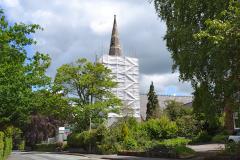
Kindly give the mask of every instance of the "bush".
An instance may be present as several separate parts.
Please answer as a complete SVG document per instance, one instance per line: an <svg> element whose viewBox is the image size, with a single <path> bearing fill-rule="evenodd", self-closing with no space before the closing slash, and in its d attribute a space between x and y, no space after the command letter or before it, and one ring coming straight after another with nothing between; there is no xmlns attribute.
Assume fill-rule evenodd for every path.
<svg viewBox="0 0 240 160"><path fill-rule="evenodd" d="M196 152L192 149L182 145L178 146L177 145L174 149L175 152L178 157L183 158L190 156L193 156L195 153Z"/></svg>
<svg viewBox="0 0 240 160"><path fill-rule="evenodd" d="M24 151L25 149L25 140L21 140L18 145L18 150L20 151Z"/></svg>
<svg viewBox="0 0 240 160"><path fill-rule="evenodd" d="M9 127L5 130L3 131L5 132L0 131L0 160L6 160L9 155L11 154L12 148L12 139L13 127Z"/></svg>
<svg viewBox="0 0 240 160"><path fill-rule="evenodd" d="M240 153L240 143L237 143L233 142L231 143L227 143L225 144L225 148L224 152L231 155L238 154Z"/></svg>
<svg viewBox="0 0 240 160"><path fill-rule="evenodd" d="M200 132L201 127L197 125L200 123L196 120L194 116L190 115L187 115L180 117L175 120L177 121L175 121L178 127L178 131L177 135L181 137L186 137L190 138L196 136L198 132Z"/></svg>
<svg viewBox="0 0 240 160"><path fill-rule="evenodd" d="M0 131L0 160L2 160L4 155L4 133Z"/></svg>
<svg viewBox="0 0 240 160"><path fill-rule="evenodd" d="M5 137L5 138L4 142L5 140L4 145L4 159L8 159L6 158L11 154L12 148L12 137Z"/></svg>
<svg viewBox="0 0 240 160"><path fill-rule="evenodd" d="M202 143L211 141L212 137L205 131L201 131L203 132L199 132L199 134L195 137L193 138L192 143Z"/></svg>
<svg viewBox="0 0 240 160"><path fill-rule="evenodd" d="M72 133L72 134L68 136L68 143L69 147L78 148L82 148L89 152L92 152L92 150L96 150L98 141L97 142L97 138L101 139L102 138L100 133L95 130L90 130L92 131L84 131L80 133Z"/></svg>
<svg viewBox="0 0 240 160"><path fill-rule="evenodd" d="M167 139L176 137L177 131L178 131L176 123L171 121L165 116L164 116L159 119L153 119L149 120L146 122L141 125L143 125L143 129L147 132L149 137L152 139L159 139L159 140L163 139Z"/></svg>
<svg viewBox="0 0 240 160"><path fill-rule="evenodd" d="M225 143L228 137L228 135L218 134L219 135L214 135L216 136L212 137L212 142L219 143Z"/></svg>
<svg viewBox="0 0 240 160"><path fill-rule="evenodd" d="M158 143L168 147L183 146L184 144L184 146L188 144L191 140L184 138L179 137L179 138L168 139L164 140L161 142Z"/></svg>
<svg viewBox="0 0 240 160"><path fill-rule="evenodd" d="M67 148L67 144L66 144L62 142L55 142L57 143L43 144L36 144L33 148L33 150L37 151L48 152L54 152L58 151L59 152L65 150Z"/></svg>
<svg viewBox="0 0 240 160"><path fill-rule="evenodd" d="M73 133L69 135L68 134L67 140L67 144L68 142L69 147L78 148L78 147L82 147L82 144L81 146L83 139L79 139L83 137L80 137L80 133Z"/></svg>
<svg viewBox="0 0 240 160"><path fill-rule="evenodd" d="M123 142L124 149L129 150L135 150L137 147L137 141L134 139L130 137L126 137L124 141Z"/></svg>
<svg viewBox="0 0 240 160"><path fill-rule="evenodd" d="M49 152L55 152L57 147L56 143L52 143L54 144L36 144L33 149L36 151Z"/></svg>
<svg viewBox="0 0 240 160"><path fill-rule="evenodd" d="M147 132L142 129L142 128L136 120L135 118L130 117L126 117L122 119L121 119L116 123L112 125L109 129L105 129L104 137L101 142L99 140L98 151L101 153L105 154L116 153L120 151L127 150L140 150L146 146L148 147L149 145L147 136Z"/></svg>

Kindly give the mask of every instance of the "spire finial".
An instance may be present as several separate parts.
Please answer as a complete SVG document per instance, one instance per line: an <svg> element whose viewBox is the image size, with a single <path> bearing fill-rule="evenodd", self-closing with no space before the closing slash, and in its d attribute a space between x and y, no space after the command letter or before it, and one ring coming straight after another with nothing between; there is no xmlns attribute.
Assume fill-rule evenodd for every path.
<svg viewBox="0 0 240 160"><path fill-rule="evenodd" d="M121 48L120 44L118 31L117 28L116 15L114 15L114 20L112 32L111 41L110 46L109 55L116 56L121 56Z"/></svg>

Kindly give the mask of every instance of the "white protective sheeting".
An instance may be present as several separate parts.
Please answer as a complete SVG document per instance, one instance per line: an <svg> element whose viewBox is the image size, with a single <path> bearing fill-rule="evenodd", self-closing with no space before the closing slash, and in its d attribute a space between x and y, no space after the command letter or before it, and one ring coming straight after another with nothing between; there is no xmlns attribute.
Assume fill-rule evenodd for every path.
<svg viewBox="0 0 240 160"><path fill-rule="evenodd" d="M139 66L138 59L124 56L117 56L103 55L99 60L99 62L103 64L108 68L112 70L112 73L115 79L113 80L118 83L118 87L113 89L112 90L112 91L116 96L122 100L123 106L123 107L128 108L130 108L134 117L139 118L140 118L140 104L139 83ZM121 113L122 114L118 117L121 117L126 115L130 113ZM109 118L110 116L114 114L109 114ZM116 116L115 114L114 117Z"/></svg>

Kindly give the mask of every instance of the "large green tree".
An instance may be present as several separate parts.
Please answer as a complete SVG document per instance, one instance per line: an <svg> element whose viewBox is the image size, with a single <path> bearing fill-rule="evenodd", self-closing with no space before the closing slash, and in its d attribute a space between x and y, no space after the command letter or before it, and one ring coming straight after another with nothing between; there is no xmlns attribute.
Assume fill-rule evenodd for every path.
<svg viewBox="0 0 240 160"><path fill-rule="evenodd" d="M156 94L154 88L153 81L150 86L150 88L148 94L147 110L146 111L146 120L152 119L155 118L159 118L160 114L160 108L157 95Z"/></svg>
<svg viewBox="0 0 240 160"><path fill-rule="evenodd" d="M100 124L106 119L109 112L116 112L119 108L116 106L120 106L120 101L111 91L112 88L116 87L117 83L113 81L113 77L111 74L111 70L108 69L103 65L99 63L94 63L90 62L85 59L79 59L74 63L70 64L66 64L60 67L57 71L55 79L55 87L59 89L62 93L68 97L74 109L74 121L73 121L76 130L80 131L88 129L90 127L91 129L91 124Z"/></svg>
<svg viewBox="0 0 240 160"><path fill-rule="evenodd" d="M208 1L190 0L154 0L155 7L158 14L167 23L167 33L165 37L169 51L171 52L174 63L173 68L175 70L179 70L180 74L180 79L186 81L190 81L195 91L194 108L209 116L206 116L213 126L216 118L219 114L225 111L225 127L230 133L233 129L233 120L232 118L234 105L237 99L235 97L239 89L239 80L237 77L239 76L239 72L237 68L239 68L239 40L238 36L239 32L239 1L213 0ZM210 95L205 99L201 98L201 95Z"/></svg>
<svg viewBox="0 0 240 160"><path fill-rule="evenodd" d="M26 47L35 43L35 41L31 38L30 34L35 32L36 30L40 29L40 25L28 25L21 23L17 23L10 25L6 19L2 10L0 10L0 123L1 129L3 129L10 125L13 125L17 127L21 127L28 120L30 112L31 104L37 97L34 97L34 89L43 89L47 87L50 82L50 78L45 75L46 70L50 64L50 60L49 56L44 54L38 53L31 57L27 55Z"/></svg>
<svg viewBox="0 0 240 160"><path fill-rule="evenodd" d="M211 57L209 63L207 67L209 72L208 73L210 83L206 84L205 82L205 88L207 84L210 88L209 90L213 97L213 98L217 98L218 102L222 102L224 106L225 118L225 128L230 131L233 130L234 123L233 120L233 112L239 111L240 105L239 101L240 99L240 42L240 33L239 35L240 27L240 1L231 0L227 9L221 12L219 16L213 19L210 19L205 22L207 28L195 35L196 40L200 43L204 42L208 42L208 46L209 50L207 53ZM197 91L201 90L204 86L199 86Z"/></svg>

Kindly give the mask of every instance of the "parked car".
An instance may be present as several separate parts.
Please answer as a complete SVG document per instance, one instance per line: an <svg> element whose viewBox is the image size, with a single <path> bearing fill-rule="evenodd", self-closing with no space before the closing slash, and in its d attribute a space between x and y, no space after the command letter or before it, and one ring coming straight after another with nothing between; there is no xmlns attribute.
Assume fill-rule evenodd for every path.
<svg viewBox="0 0 240 160"><path fill-rule="evenodd" d="M240 143L240 129L238 129L234 131L233 135L231 135L228 137L228 141L231 142Z"/></svg>

